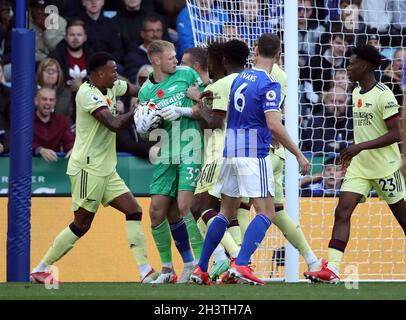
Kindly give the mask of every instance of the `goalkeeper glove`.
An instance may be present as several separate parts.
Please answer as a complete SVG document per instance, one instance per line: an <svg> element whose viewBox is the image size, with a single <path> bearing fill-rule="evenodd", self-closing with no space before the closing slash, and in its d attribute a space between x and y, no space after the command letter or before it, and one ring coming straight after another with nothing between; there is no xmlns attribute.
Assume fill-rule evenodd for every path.
<svg viewBox="0 0 406 320"><path fill-rule="evenodd" d="M192 108L184 107L179 107L172 105L170 105L162 110L161 116L162 116L164 120L170 121L174 121L183 116L191 117L193 111Z"/></svg>
<svg viewBox="0 0 406 320"><path fill-rule="evenodd" d="M156 122L159 122L159 116L154 112L149 112L148 106L145 105L138 108L134 115L134 120L136 127L137 132L141 134L147 134L152 125Z"/></svg>

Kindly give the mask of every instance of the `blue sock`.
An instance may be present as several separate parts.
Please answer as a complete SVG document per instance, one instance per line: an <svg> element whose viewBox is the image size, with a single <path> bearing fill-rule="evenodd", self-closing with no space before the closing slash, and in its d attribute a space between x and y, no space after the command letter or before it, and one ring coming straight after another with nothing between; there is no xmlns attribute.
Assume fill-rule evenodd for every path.
<svg viewBox="0 0 406 320"><path fill-rule="evenodd" d="M205 237L201 255L200 259L198 264L203 272L207 272L209 260L213 252L223 237L229 223L228 219L220 213L213 219L208 229Z"/></svg>
<svg viewBox="0 0 406 320"><path fill-rule="evenodd" d="M181 256L184 263L186 263L194 261L194 257L191 250L189 240L189 239L186 225L182 217L178 222L170 225L170 230L176 246Z"/></svg>
<svg viewBox="0 0 406 320"><path fill-rule="evenodd" d="M264 238L267 231L272 222L269 218L262 214L258 214L251 222L248 227L244 236L240 251L236 260L236 265L247 265L252 255L255 251Z"/></svg>

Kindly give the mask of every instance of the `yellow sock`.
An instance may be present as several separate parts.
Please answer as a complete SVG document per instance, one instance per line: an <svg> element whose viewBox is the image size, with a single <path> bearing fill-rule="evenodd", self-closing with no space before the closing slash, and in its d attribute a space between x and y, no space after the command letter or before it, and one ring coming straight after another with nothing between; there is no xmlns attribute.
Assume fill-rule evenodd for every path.
<svg viewBox="0 0 406 320"><path fill-rule="evenodd" d="M228 231L234 240L236 244L240 247L242 242L241 233L241 229L239 225L235 226L232 226L228 228Z"/></svg>
<svg viewBox="0 0 406 320"><path fill-rule="evenodd" d="M239 251L239 247L234 240L230 233L226 230L226 231L221 241L221 243L225 249L232 257L236 257L237 256ZM207 229L208 228L215 217L213 217L208 221L207 225Z"/></svg>
<svg viewBox="0 0 406 320"><path fill-rule="evenodd" d="M73 248L74 244L79 238L79 237L75 235L69 227L67 227L58 234L54 241L52 246L49 249L46 254L41 261L44 265L51 265L57 261L69 251Z"/></svg>
<svg viewBox="0 0 406 320"><path fill-rule="evenodd" d="M197 221L197 225L201 234L204 239L207 231L207 227L202 218L201 216Z"/></svg>
<svg viewBox="0 0 406 320"><path fill-rule="evenodd" d="M247 209L243 208L239 208L237 212L237 218L239 223L241 234L241 239L243 239L246 231L250 222L250 211Z"/></svg>
<svg viewBox="0 0 406 320"><path fill-rule="evenodd" d="M289 242L299 251L301 255L303 255L311 250L309 245L305 238L303 233L299 225L293 221L291 217L284 211L286 210L281 210L276 213L276 217L273 222L280 230L284 235Z"/></svg>
<svg viewBox="0 0 406 320"><path fill-rule="evenodd" d="M339 275L341 262L343 258L344 254L345 253L341 251L336 249L330 248L328 250L328 268L332 270L338 277Z"/></svg>
<svg viewBox="0 0 406 320"><path fill-rule="evenodd" d="M146 238L142 228L141 221L137 220L130 220L126 222L126 237L130 247L133 256L137 265L140 266L148 263L147 258L147 253Z"/></svg>

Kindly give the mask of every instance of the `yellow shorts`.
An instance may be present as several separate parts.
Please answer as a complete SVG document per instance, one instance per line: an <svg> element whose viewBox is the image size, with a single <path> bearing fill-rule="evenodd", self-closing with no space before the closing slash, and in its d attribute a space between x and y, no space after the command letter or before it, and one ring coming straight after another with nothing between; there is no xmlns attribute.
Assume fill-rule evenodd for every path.
<svg viewBox="0 0 406 320"><path fill-rule="evenodd" d="M371 180L358 177L345 177L340 192L350 192L357 193L363 195L361 202L365 201L369 194L371 189L374 188L377 192L380 198L384 200L389 204L394 204L405 198L406 195L405 190L405 182L403 177L399 170L397 170L392 174L384 178L376 179L371 179Z"/></svg>
<svg viewBox="0 0 406 320"><path fill-rule="evenodd" d="M277 155L275 153L273 148L271 148L269 154L270 159L271 159L274 178L275 189L273 190L275 191L274 202L276 204L283 204L284 202L283 185L283 175L284 163L284 159Z"/></svg>
<svg viewBox="0 0 406 320"><path fill-rule="evenodd" d="M209 163L203 165L202 169L197 181L197 185L195 190L195 194L200 194L206 192L215 197L220 199L221 195L214 191L218 178L222 162L222 159L218 159L213 162Z"/></svg>
<svg viewBox="0 0 406 320"><path fill-rule="evenodd" d="M113 200L119 196L130 191L124 182L115 170L110 176L96 176L82 170L79 173L73 176L69 176L71 181L72 199L72 210L75 211L79 209L79 207L83 208L88 211L95 213L101 203L106 207Z"/></svg>

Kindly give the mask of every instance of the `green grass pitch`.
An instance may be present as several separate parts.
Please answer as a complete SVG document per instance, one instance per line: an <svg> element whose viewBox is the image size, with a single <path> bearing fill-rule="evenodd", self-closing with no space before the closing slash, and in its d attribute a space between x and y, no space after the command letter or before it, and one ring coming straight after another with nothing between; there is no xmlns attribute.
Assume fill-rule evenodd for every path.
<svg viewBox="0 0 406 320"><path fill-rule="evenodd" d="M375 299L406 300L406 283L368 283L360 282L357 289L347 289L345 284L333 285L301 283L296 284L278 283L269 283L264 286L234 285L223 285L201 286L193 284L151 285L132 283L61 283L58 289L46 289L44 285L35 285L27 283L0 283L0 300L10 300L27 299L31 300L42 299L55 299L59 300L72 299L84 300L101 299L116 299L125 300L129 299L142 300L224 300L273 300L288 299L302 300L325 299L352 300Z"/></svg>

